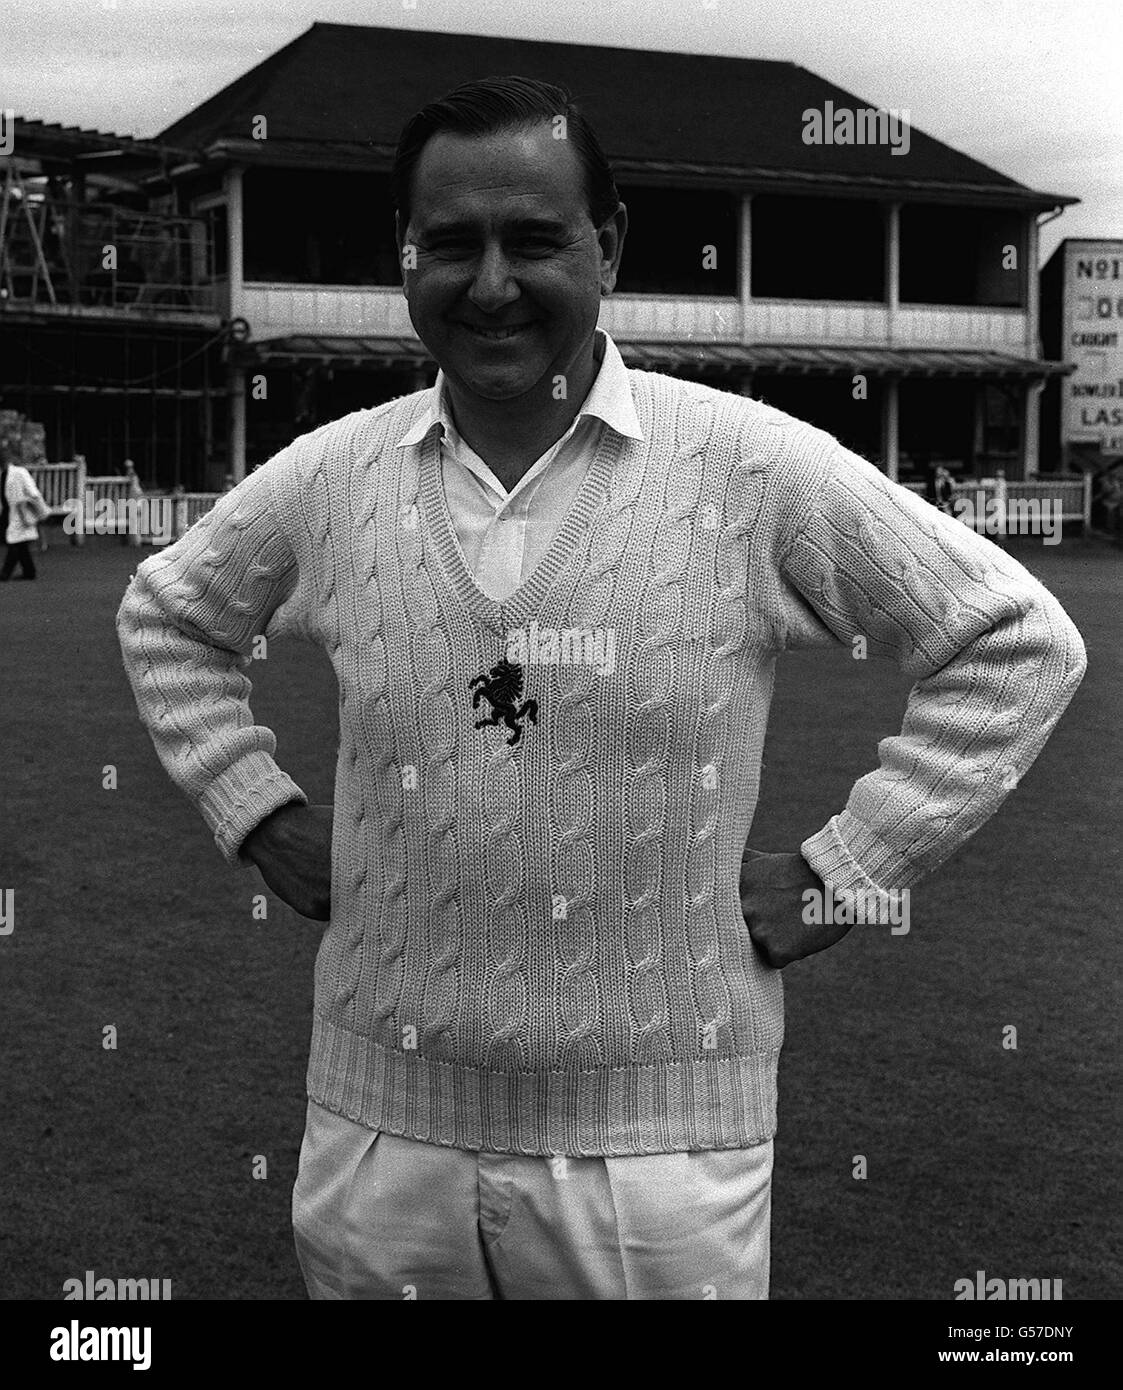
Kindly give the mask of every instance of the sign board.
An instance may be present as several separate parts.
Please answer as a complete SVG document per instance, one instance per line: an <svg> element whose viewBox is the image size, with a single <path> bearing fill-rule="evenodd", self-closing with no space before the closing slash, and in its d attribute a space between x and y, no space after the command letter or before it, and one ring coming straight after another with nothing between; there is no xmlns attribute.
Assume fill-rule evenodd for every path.
<svg viewBox="0 0 1123 1390"><path fill-rule="evenodd" d="M1123 456L1123 240L1079 240L1065 244L1062 356L1077 367L1062 383L1062 440L1067 443L1098 443L1105 454Z"/></svg>

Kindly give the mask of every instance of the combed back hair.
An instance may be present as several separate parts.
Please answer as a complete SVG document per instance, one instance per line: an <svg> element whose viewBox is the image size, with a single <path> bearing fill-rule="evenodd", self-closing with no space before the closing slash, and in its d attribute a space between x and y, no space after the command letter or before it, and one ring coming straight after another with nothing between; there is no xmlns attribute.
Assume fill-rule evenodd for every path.
<svg viewBox="0 0 1123 1390"><path fill-rule="evenodd" d="M564 116L566 137L572 143L584 169L587 209L594 226L598 228L615 212L620 202L612 170L592 128L565 87L517 76L487 78L462 84L417 112L404 126L397 148L391 176L393 198L398 212L403 238L410 219L413 174L424 146L433 135L443 131L478 137L513 129L527 129Z"/></svg>

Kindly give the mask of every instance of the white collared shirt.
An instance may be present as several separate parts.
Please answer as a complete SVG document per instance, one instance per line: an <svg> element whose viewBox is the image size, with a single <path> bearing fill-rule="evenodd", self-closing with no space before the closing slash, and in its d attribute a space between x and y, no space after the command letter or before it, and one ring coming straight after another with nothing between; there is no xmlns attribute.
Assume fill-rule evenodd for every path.
<svg viewBox="0 0 1123 1390"><path fill-rule="evenodd" d="M519 588L537 567L582 483L606 425L629 438L644 439L633 401L626 367L611 337L601 329L605 352L596 377L569 429L537 460L510 492L457 431L450 409L444 374L439 371L426 410L399 442L397 447L418 446L432 428L442 426L442 476L448 510L470 574L489 597L499 602Z"/></svg>

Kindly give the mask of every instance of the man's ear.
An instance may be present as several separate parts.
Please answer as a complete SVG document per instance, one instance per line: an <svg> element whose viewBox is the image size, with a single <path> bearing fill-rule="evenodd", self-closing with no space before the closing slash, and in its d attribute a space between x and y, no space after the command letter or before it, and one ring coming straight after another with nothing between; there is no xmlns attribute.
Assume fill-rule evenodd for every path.
<svg viewBox="0 0 1123 1390"><path fill-rule="evenodd" d="M408 298L408 293L404 263L404 255L403 234L405 230L401 224L400 212L395 211L394 217L395 233L395 238L403 295Z"/></svg>
<svg viewBox="0 0 1123 1390"><path fill-rule="evenodd" d="M621 202L614 213L603 223L597 234L601 255L601 294L605 296L610 295L614 289L621 260L624 240L628 224L626 205Z"/></svg>

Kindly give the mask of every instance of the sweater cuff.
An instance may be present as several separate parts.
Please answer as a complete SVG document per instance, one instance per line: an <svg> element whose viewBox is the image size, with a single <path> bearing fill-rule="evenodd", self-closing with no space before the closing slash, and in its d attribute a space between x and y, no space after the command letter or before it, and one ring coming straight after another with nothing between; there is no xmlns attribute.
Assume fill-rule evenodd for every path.
<svg viewBox="0 0 1123 1390"><path fill-rule="evenodd" d="M252 867L251 861L240 856L240 848L247 837L267 816L288 803L308 804L308 796L265 752L248 753L226 770L209 785L202 799L201 809L214 834L216 844L228 863L237 867Z"/></svg>
<svg viewBox="0 0 1123 1390"><path fill-rule="evenodd" d="M801 844L800 853L810 867L824 883L836 890L863 890L880 896L893 894L919 877L909 861L893 850L866 825L845 809L819 831Z"/></svg>

